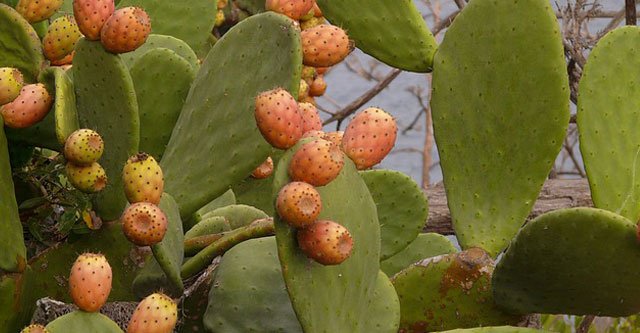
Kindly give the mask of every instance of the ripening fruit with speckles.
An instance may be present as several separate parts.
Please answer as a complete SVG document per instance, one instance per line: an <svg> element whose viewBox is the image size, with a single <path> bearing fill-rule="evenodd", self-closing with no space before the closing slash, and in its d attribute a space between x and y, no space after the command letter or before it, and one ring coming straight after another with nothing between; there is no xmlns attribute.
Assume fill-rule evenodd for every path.
<svg viewBox="0 0 640 333"><path fill-rule="evenodd" d="M304 102L299 104L299 109L302 115L303 119L303 132L306 133L310 131L318 131L322 130L322 122L317 109L313 104Z"/></svg>
<svg viewBox="0 0 640 333"><path fill-rule="evenodd" d="M86 166L98 161L102 155L104 150L104 141L98 133L89 129L80 129L75 131L67 137L64 147L64 155L67 160L77 165Z"/></svg>
<svg viewBox="0 0 640 333"><path fill-rule="evenodd" d="M155 293L148 296L139 303L128 324L127 333L172 333L176 325L178 317L178 313L177 304L168 296L162 293Z"/></svg>
<svg viewBox="0 0 640 333"><path fill-rule="evenodd" d="M294 20L299 20L308 13L313 7L315 0L266 0L265 8L270 11L273 11L287 16Z"/></svg>
<svg viewBox="0 0 640 333"><path fill-rule="evenodd" d="M270 157L269 157L262 163L251 173L251 177L255 178L256 179L264 179L270 177L274 170L274 163L272 158Z"/></svg>
<svg viewBox="0 0 640 333"><path fill-rule="evenodd" d="M74 18L69 15L65 15L58 18L51 23L43 39L43 49L45 57L50 61L57 62L61 60L73 52L74 49L77 42L82 36Z"/></svg>
<svg viewBox="0 0 640 333"><path fill-rule="evenodd" d="M302 31L301 34L303 53L303 63L308 66L319 67L325 67L332 66L342 61L354 48L353 42L349 38L345 31L338 27L326 24L322 24Z"/></svg>
<svg viewBox="0 0 640 333"><path fill-rule="evenodd" d="M104 255L91 253L84 253L77 258L71 269L69 280L69 288L71 297L73 301L81 310L89 312L97 312L106 303L112 287L112 269Z"/></svg>
<svg viewBox="0 0 640 333"><path fill-rule="evenodd" d="M99 40L101 30L106 21L115 12L115 5L114 0L73 0L73 12L79 28L82 34L89 40Z"/></svg>
<svg viewBox="0 0 640 333"><path fill-rule="evenodd" d="M138 246L149 246L154 245L162 241L166 233L168 221L165 213L157 206L151 203L145 202L139 202L131 205L126 208L121 218L123 225L123 231L127 239Z"/></svg>
<svg viewBox="0 0 640 333"><path fill-rule="evenodd" d="M18 96L11 102L0 106L0 112L6 126L13 128L27 128L39 122L44 119L50 110L53 103L53 98L48 92L43 84L31 84L23 86Z"/></svg>
<svg viewBox="0 0 640 333"><path fill-rule="evenodd" d="M314 80L310 86L309 89L309 95L314 97L321 96L325 94L327 88L327 84L324 80L323 75L318 75Z"/></svg>
<svg viewBox="0 0 640 333"><path fill-rule="evenodd" d="M342 141L342 148L345 153L355 164L359 170L367 169L381 162L388 154L392 149L395 144L397 133L397 125L395 119L389 114L383 110L378 108L367 108L353 118L346 129Z"/></svg>
<svg viewBox="0 0 640 333"><path fill-rule="evenodd" d="M87 166L83 166L68 162L66 165L66 172L69 182L77 189L85 193L95 193L104 189L107 184L107 176L105 171L99 163L95 162Z"/></svg>
<svg viewBox="0 0 640 333"><path fill-rule="evenodd" d="M307 82L303 79L300 80L300 81L298 93L298 99L299 101L309 94L309 91L310 87Z"/></svg>
<svg viewBox="0 0 640 333"><path fill-rule="evenodd" d="M338 177L344 164L344 159L343 154L339 147L330 142L323 139L316 138L311 141L304 144L295 152L290 162L288 170L290 178L294 181L299 181L308 183L314 186L322 186L326 185Z"/></svg>
<svg viewBox="0 0 640 333"><path fill-rule="evenodd" d="M298 104L289 92L281 88L266 91L259 94L255 100L255 119L258 127L265 140L274 147L280 149L287 149L296 144L303 134L303 120L298 108Z"/></svg>
<svg viewBox="0 0 640 333"><path fill-rule="evenodd" d="M17 12L21 14L29 23L34 23L42 21L52 16L62 5L64 1L62 0L20 0L15 8Z"/></svg>
<svg viewBox="0 0 640 333"><path fill-rule="evenodd" d="M133 51L144 44L151 31L151 20L147 13L141 7L125 7L115 11L111 17L104 23L101 32L100 40L106 50L116 54L129 52Z"/></svg>
<svg viewBox="0 0 640 333"><path fill-rule="evenodd" d="M333 143L334 144L339 147L341 147L344 134L344 131L331 131L333 132L328 132L324 134L322 138Z"/></svg>
<svg viewBox="0 0 640 333"><path fill-rule="evenodd" d="M123 169L123 178L125 195L130 203L143 202L147 202L155 204L159 204L164 188L164 181L162 169L155 159L150 155L143 152L139 152L128 159Z"/></svg>
<svg viewBox="0 0 640 333"><path fill-rule="evenodd" d="M276 202L276 210L281 218L292 227L301 228L311 224L317 220L322 208L322 204L320 195L316 189L311 185L303 182L291 182L283 187L278 194Z"/></svg>
<svg viewBox="0 0 640 333"><path fill-rule="evenodd" d="M323 139L325 135L325 132L321 130L310 130L312 131L307 131L303 136L302 138L318 138Z"/></svg>
<svg viewBox="0 0 640 333"><path fill-rule="evenodd" d="M299 247L308 257L323 265L337 265L345 261L351 256L353 249L353 239L348 229L338 223L327 220L320 220L302 229L298 230L296 235Z"/></svg>
<svg viewBox="0 0 640 333"><path fill-rule="evenodd" d="M18 69L9 67L0 67L0 105L6 104L11 102L18 97L22 88L24 84L24 80L22 74Z"/></svg>
<svg viewBox="0 0 640 333"><path fill-rule="evenodd" d="M49 333L49 331L43 326L39 324L33 324L24 328L20 333Z"/></svg>

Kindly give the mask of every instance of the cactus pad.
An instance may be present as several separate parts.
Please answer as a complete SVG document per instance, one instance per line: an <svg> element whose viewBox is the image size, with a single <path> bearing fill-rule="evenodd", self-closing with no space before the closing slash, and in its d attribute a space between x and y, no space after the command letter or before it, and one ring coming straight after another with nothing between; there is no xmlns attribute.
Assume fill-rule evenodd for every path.
<svg viewBox="0 0 640 333"><path fill-rule="evenodd" d="M194 213L191 219L194 224L202 220L203 215L216 209L230 205L236 204L236 198L235 194L233 190L229 189L224 193L199 209Z"/></svg>
<svg viewBox="0 0 640 333"><path fill-rule="evenodd" d="M617 317L626 316L640 312L640 285L636 282L640 272L640 253L636 236L636 226L624 217L604 210L592 208L575 208L551 212L540 216L528 223L511 243L504 256L497 266L493 277L494 297L497 303L506 309L519 313L556 313L580 315L589 314Z"/></svg>
<svg viewBox="0 0 640 333"><path fill-rule="evenodd" d="M594 205L621 215L635 222L640 216L640 177L635 177L640 171L640 134L634 126L640 121L640 88L635 83L640 71L640 59L635 55L640 45L640 28L633 26L625 26L610 32L601 39L590 54L580 83L577 120L580 136L580 147L585 164Z"/></svg>
<svg viewBox="0 0 640 333"><path fill-rule="evenodd" d="M434 233L424 233L426 234L421 234L410 244L404 249L388 259L381 261L381 270L391 277L410 265L421 260L441 255L449 254L457 252L455 246L444 236Z"/></svg>
<svg viewBox="0 0 640 333"><path fill-rule="evenodd" d="M433 59L437 46L435 39L412 0L388 1L348 0L318 0L317 2L324 15L330 22L347 30L350 38L354 40L357 47L366 53L391 66L410 71L419 72L426 72L432 69Z"/></svg>
<svg viewBox="0 0 640 333"><path fill-rule="evenodd" d="M402 311L400 329L415 332L426 332L459 328L508 324L516 324L520 318L505 314L494 305L491 293L491 275L494 267L494 263L487 253L478 248L473 248L463 252L434 257L417 262L394 276L392 280L398 294Z"/></svg>
<svg viewBox="0 0 640 333"><path fill-rule="evenodd" d="M256 220L269 217L266 213L254 207L246 205L230 205L216 209L202 216L205 220L212 217L219 216L224 217L229 224L232 230L247 225Z"/></svg>
<svg viewBox="0 0 640 333"><path fill-rule="evenodd" d="M260 13L265 11L265 1L259 0L236 0L235 2L237 3L238 7L244 10L253 15L254 14Z"/></svg>
<svg viewBox="0 0 640 333"><path fill-rule="evenodd" d="M195 71L188 61L167 48L157 48L149 51L136 61L130 70L131 75L135 88L139 107L140 125L140 145L139 150L149 154L160 160L163 154L188 93L191 83L195 76Z"/></svg>
<svg viewBox="0 0 640 333"><path fill-rule="evenodd" d="M179 286L168 278L165 272L153 255L150 255L145 262L143 267L133 281L131 287L135 295L138 299L142 299L151 294L161 289L166 294L173 297L180 297L183 292L183 285Z"/></svg>
<svg viewBox="0 0 640 333"><path fill-rule="evenodd" d="M380 261L389 258L409 245L419 234L426 222L428 215L428 202L423 192L409 176L397 171L379 169L361 172L360 174L365 182L376 204L381 233L381 250Z"/></svg>
<svg viewBox="0 0 640 333"><path fill-rule="evenodd" d="M323 266L306 257L297 244L295 230L276 218L276 236L278 244L278 252L285 280L293 306L305 332L366 332L364 324L371 316L368 306L368 298L375 288L379 269L380 236L375 205L364 182L351 161L345 157L345 164L339 176L326 186L316 188L321 195L323 207L319 219L331 219L343 225L350 231L354 244L353 251L349 259L337 266ZM287 172L289 163L294 152L307 140L303 140L284 154L274 176L274 195L290 181Z"/></svg>
<svg viewBox="0 0 640 333"><path fill-rule="evenodd" d="M104 50L100 42L93 42L81 38L76 45L76 52L73 62L73 72L79 118L81 127L94 129L103 137L105 148L101 163L107 173L108 181L107 187L96 196L95 205L96 210L103 219L110 220L117 219L122 212L127 202L124 193L121 173L124 165L129 157L137 152L139 141L139 126L138 107L132 80L128 70L119 57Z"/></svg>
<svg viewBox="0 0 640 333"><path fill-rule="evenodd" d="M435 56L432 101L434 131L441 162L448 202L456 234L463 248L480 246L494 256L504 249L525 221L562 145L569 117L569 91L563 47L557 19L548 0L473 0L455 19ZM505 19L495 20L491 17L500 17Z"/></svg>
<svg viewBox="0 0 640 333"><path fill-rule="evenodd" d="M17 12L12 8L4 4L0 4L0 36L0 53L2 56L0 59L0 67L14 67L19 69L27 82L35 82L39 72L44 62L44 58L40 40L36 32L30 24Z"/></svg>
<svg viewBox="0 0 640 333"><path fill-rule="evenodd" d="M458 329L446 331L442 331L441 333L537 333L552 333L551 331L541 330L536 329L519 327L507 326L500 326L496 327L484 327L480 328Z"/></svg>
<svg viewBox="0 0 640 333"><path fill-rule="evenodd" d="M165 191L171 194L179 204L182 217L186 218L208 202L228 190L230 185L243 179L252 172L254 168L265 160L271 149L263 138L255 124L254 113L254 97L261 92L280 86L287 88L295 95L299 86L302 57L299 31L290 19L276 13L263 13L244 20L227 32L215 45L202 65L189 94L161 162L166 181Z"/></svg>
<svg viewBox="0 0 640 333"><path fill-rule="evenodd" d="M75 311L57 318L45 327L51 333L87 332L98 333L124 333L117 324L103 314L80 311Z"/></svg>
<svg viewBox="0 0 640 333"><path fill-rule="evenodd" d="M392 283L384 272L379 271L375 288L370 296L369 305L369 317L365 322L362 332L378 332L397 333L401 315L398 296Z"/></svg>
<svg viewBox="0 0 640 333"><path fill-rule="evenodd" d="M150 34L145 43L135 50L131 52L120 54L122 59L128 67L133 66L136 61L150 51L159 48L167 48L186 60L196 72L199 67L198 59L194 51L183 41L172 36L154 34Z"/></svg>
<svg viewBox="0 0 640 333"><path fill-rule="evenodd" d="M226 218L222 216L212 216L195 224L190 230L185 233L185 240L201 236L220 233L232 230L230 225Z"/></svg>
<svg viewBox="0 0 640 333"><path fill-rule="evenodd" d="M180 218L178 207L174 199L169 195L165 193L162 196L159 207L165 214L168 220L167 231L162 241L152 246L153 255L171 283L174 290L180 290L179 297L183 289L183 283L180 274L181 265L184 258L184 236L182 222Z"/></svg>

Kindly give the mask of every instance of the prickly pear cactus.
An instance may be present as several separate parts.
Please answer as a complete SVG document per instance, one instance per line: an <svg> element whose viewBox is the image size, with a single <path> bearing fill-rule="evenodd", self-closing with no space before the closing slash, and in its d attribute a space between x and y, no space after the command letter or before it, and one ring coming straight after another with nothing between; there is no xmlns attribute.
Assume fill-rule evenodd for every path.
<svg viewBox="0 0 640 333"><path fill-rule="evenodd" d="M86 312L78 310L57 318L46 326L46 329L51 333L85 332L100 333L123 333L116 323L103 314Z"/></svg>
<svg viewBox="0 0 640 333"><path fill-rule="evenodd" d="M0 40L3 40L0 44L0 67L14 67L19 69L27 82L34 82L44 63L44 58L40 40L36 32L30 24L17 12L12 8L7 5L0 3L0 35Z"/></svg>
<svg viewBox="0 0 640 333"><path fill-rule="evenodd" d="M480 328L458 329L446 331L442 331L441 333L537 333L551 333L550 331L528 328L517 327L509 326L500 326L496 327L484 327Z"/></svg>
<svg viewBox="0 0 640 333"><path fill-rule="evenodd" d="M614 30L603 37L590 54L580 82L577 120L580 136L580 147L588 177L593 201L596 207L608 210L624 216L633 221L637 221L640 217L640 177L635 177L640 171L640 135L633 125L640 121L640 116L637 111L640 106L640 88L634 83L640 73L640 59L634 55L639 46L640 28L633 26L626 26Z"/></svg>
<svg viewBox="0 0 640 333"><path fill-rule="evenodd" d="M171 36L155 34L150 34L145 43L135 50L131 52L120 54L121 57L127 66L131 68L135 62L151 50L162 48L168 49L174 52L188 62L196 72L199 67L197 55L195 53L183 40Z"/></svg>
<svg viewBox="0 0 640 333"><path fill-rule="evenodd" d="M77 102L78 116L82 127L96 130L103 138L105 145L105 149L101 162L107 174L108 180L108 186L96 196L95 209L104 220L113 220L119 217L127 203L123 188L122 175L122 168L129 157L138 151L139 139L139 125L138 106L132 80L128 70L120 58L116 55L107 52L100 43L81 39L76 46L76 52L73 62L73 73Z"/></svg>
<svg viewBox="0 0 640 333"><path fill-rule="evenodd" d="M182 262L184 258L184 236L182 222L180 218L178 207L174 199L169 195L164 192L159 205L160 209L164 212L168 220L167 231L162 241L156 244L151 247L154 257L164 272L168 279L172 284L172 289L179 291L178 297L184 288L180 273Z"/></svg>
<svg viewBox="0 0 640 333"><path fill-rule="evenodd" d="M276 13L263 13L244 20L226 33L215 45L205 60L194 82L172 135L161 163L166 178L165 191L171 194L179 204L182 217L187 218L206 203L227 191L230 185L247 177L255 167L265 160L271 148L261 136L254 119L254 97L261 92L279 86L285 87L295 94L299 86L302 58L299 31L290 19Z"/></svg>
<svg viewBox="0 0 640 333"><path fill-rule="evenodd" d="M331 23L346 28L350 38L355 40L356 46L364 52L391 66L410 71L421 72L427 72L432 69L433 57L437 47L435 39L422 16L411 0L392 1L342 0L318 0L317 2L324 15Z"/></svg>
<svg viewBox="0 0 640 333"><path fill-rule="evenodd" d="M463 248L482 247L494 256L504 249L526 219L561 147L569 117L569 91L563 47L557 20L550 3L545 0L473 0L455 19L435 56L432 101L434 131L441 162L448 202L456 234ZM497 21L490 17L501 17Z"/></svg>
<svg viewBox="0 0 640 333"><path fill-rule="evenodd" d="M197 223L188 231L184 235L186 240L197 237L206 235L222 233L223 232L232 230L230 224L224 216L212 216Z"/></svg>
<svg viewBox="0 0 640 333"><path fill-rule="evenodd" d="M502 260L498 264L493 276L494 296L497 303L506 309L518 313L533 313L594 314L617 317L631 315L640 311L640 287L636 278L640 273L640 259L635 224L621 216L604 210L592 208L576 208L554 211L540 216L528 223L511 243Z"/></svg>
<svg viewBox="0 0 640 333"><path fill-rule="evenodd" d="M385 260L381 261L380 265L382 271L391 277L410 265L421 260L441 255L449 254L457 252L455 246L444 236L434 233L425 233L419 235L416 239L405 248L393 256Z"/></svg>
<svg viewBox="0 0 640 333"><path fill-rule="evenodd" d="M266 213L254 207L246 205L230 205L216 209L204 215L203 216L203 220L213 217L219 216L224 217L229 224L232 230L247 225L256 220L269 217Z"/></svg>

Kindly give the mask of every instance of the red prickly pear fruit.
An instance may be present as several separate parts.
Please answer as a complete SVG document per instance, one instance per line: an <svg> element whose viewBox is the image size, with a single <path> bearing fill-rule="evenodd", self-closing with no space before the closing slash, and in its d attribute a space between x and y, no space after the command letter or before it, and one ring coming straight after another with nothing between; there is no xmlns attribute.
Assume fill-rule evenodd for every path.
<svg viewBox="0 0 640 333"><path fill-rule="evenodd" d="M359 170L367 169L381 162L391 150L395 143L397 132L397 125L394 118L383 110L378 108L367 108L352 119L345 131L342 143L342 148L346 155L351 158Z"/></svg>
<svg viewBox="0 0 640 333"><path fill-rule="evenodd" d="M302 102L304 103L299 103L299 109L302 115L303 119L303 132L306 133L310 131L318 131L322 130L322 122L316 107L310 103Z"/></svg>
<svg viewBox="0 0 640 333"><path fill-rule="evenodd" d="M66 15L58 18L51 23L43 39L43 49L45 57L52 62L57 62L63 59L72 53L78 40L82 36L74 18L68 15Z"/></svg>
<svg viewBox="0 0 640 333"><path fill-rule="evenodd" d="M303 144L293 156L290 163L288 171L290 178L294 181L300 181L308 183L314 186L323 186L329 183L337 177L340 173L344 164L344 159L343 154L339 147L328 141L317 138L307 143Z"/></svg>
<svg viewBox="0 0 640 333"><path fill-rule="evenodd" d="M274 169L274 163L271 157L269 157L261 164L251 173L251 177L258 179L263 179L267 178L273 173Z"/></svg>
<svg viewBox="0 0 640 333"><path fill-rule="evenodd" d="M167 229L167 217L159 207L154 204L146 202L139 202L131 205L126 208L121 218L123 225L123 231L127 239L138 246L150 246L159 243L163 239Z"/></svg>
<svg viewBox="0 0 640 333"><path fill-rule="evenodd" d="M24 80L22 75L19 70L15 68L5 67L0 67L0 105L6 104L11 102L16 99L19 95L22 88L24 84Z"/></svg>
<svg viewBox="0 0 640 333"><path fill-rule="evenodd" d="M107 177L105 171L99 163L95 162L87 166L82 166L69 162L66 165L67 178L72 185L79 190L85 193L95 193L101 191L107 184Z"/></svg>
<svg viewBox="0 0 640 333"><path fill-rule="evenodd" d="M58 60L54 60L50 61L51 66L64 66L71 67L72 62L75 54L75 51L72 51L72 52L63 58Z"/></svg>
<svg viewBox="0 0 640 333"><path fill-rule="evenodd" d="M66 139L64 147L64 155L66 159L76 165L85 166L91 165L93 163L98 161L102 155L104 150L104 141L98 133L89 129L79 129L74 132Z"/></svg>
<svg viewBox="0 0 640 333"><path fill-rule="evenodd" d="M321 24L312 28L302 31L301 35L303 51L303 63L308 66L319 67L323 67L332 66L342 61L353 49L353 44L344 30L335 26L325 24Z"/></svg>
<svg viewBox="0 0 640 333"><path fill-rule="evenodd" d="M287 149L293 146L299 140L303 133L303 121L302 116L299 111L297 102L287 91L281 88L263 92L256 97L255 102L255 115L256 123L265 140L270 143L273 147L281 149Z"/></svg>
<svg viewBox="0 0 640 333"><path fill-rule="evenodd" d="M0 111L4 120L5 125L12 128L27 128L41 121L47 115L51 108L53 102L53 98L48 92L43 84L31 84L25 86L20 90L20 94L11 102L1 106Z"/></svg>
<svg viewBox="0 0 640 333"><path fill-rule="evenodd" d="M320 130L312 130L305 133L302 138L316 138L323 139L325 135L325 132Z"/></svg>
<svg viewBox="0 0 640 333"><path fill-rule="evenodd" d="M52 16L63 4L63 0L20 0L16 6L16 11L22 15L29 23L34 23L42 21Z"/></svg>
<svg viewBox="0 0 640 333"><path fill-rule="evenodd" d="M294 20L299 20L309 12L313 7L315 0L267 0L265 6L266 10L272 11L283 14L289 17Z"/></svg>
<svg viewBox="0 0 640 333"><path fill-rule="evenodd" d="M104 255L91 253L84 253L77 258L71 269L69 280L69 288L71 297L73 301L81 310L89 312L97 312L106 303L112 287L112 269Z"/></svg>
<svg viewBox="0 0 640 333"><path fill-rule="evenodd" d="M220 10L226 8L228 4L228 0L218 0L217 3L217 8Z"/></svg>
<svg viewBox="0 0 640 333"><path fill-rule="evenodd" d="M316 71L317 74L319 75L323 75L328 71L330 67L315 67Z"/></svg>
<svg viewBox="0 0 640 333"><path fill-rule="evenodd" d="M115 11L111 17L106 21L101 31L101 35L100 40L106 50L112 53L124 53L132 51L143 45L151 31L151 21L149 16L142 8L136 7L125 7Z"/></svg>
<svg viewBox="0 0 640 333"><path fill-rule="evenodd" d="M344 134L344 131L333 131L331 132L327 132L322 138L333 143L334 144L339 147L341 147Z"/></svg>
<svg viewBox="0 0 640 333"><path fill-rule="evenodd" d="M148 296L139 303L131 318L127 329L127 333L172 333L177 322L177 304L167 295L160 293L155 293Z"/></svg>
<svg viewBox="0 0 640 333"><path fill-rule="evenodd" d="M49 333L49 331L43 326L39 324L33 324L24 328L20 333Z"/></svg>
<svg viewBox="0 0 640 333"><path fill-rule="evenodd" d="M128 159L123 169L123 178L125 195L130 203L143 202L147 202L155 204L159 204L164 188L164 184L163 171L155 159L147 153L139 152Z"/></svg>
<svg viewBox="0 0 640 333"><path fill-rule="evenodd" d="M326 265L337 265L343 262L350 257L353 247L353 240L349 231L343 226L335 222L327 220L321 220L297 231L297 236L298 244L301 250L309 257L321 264Z"/></svg>
<svg viewBox="0 0 640 333"><path fill-rule="evenodd" d="M309 225L316 221L322 209L321 197L317 190L312 185L302 182L291 182L283 187L279 192L276 202L276 209L280 217L291 226L297 228L301 228Z"/></svg>
<svg viewBox="0 0 640 333"><path fill-rule="evenodd" d="M73 0L73 12L79 28L83 35L89 40L99 40L100 38L101 29L109 17L114 13L115 7L114 0Z"/></svg>
<svg viewBox="0 0 640 333"><path fill-rule="evenodd" d="M325 92L327 88L327 85L323 78L323 75L318 75L314 80L310 86L309 91L309 95L315 97L324 95Z"/></svg>

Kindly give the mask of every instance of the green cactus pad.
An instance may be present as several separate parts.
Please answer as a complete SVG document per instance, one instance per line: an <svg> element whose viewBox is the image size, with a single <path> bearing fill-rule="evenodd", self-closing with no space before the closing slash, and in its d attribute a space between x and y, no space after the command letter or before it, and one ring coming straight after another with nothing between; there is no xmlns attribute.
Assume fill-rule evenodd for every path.
<svg viewBox="0 0 640 333"><path fill-rule="evenodd" d="M376 204L381 233L381 250L380 261L389 258L409 245L418 235L427 221L428 213L428 202L425 195L418 185L407 175L397 171L379 169L361 172L359 173L365 182Z"/></svg>
<svg viewBox="0 0 640 333"><path fill-rule="evenodd" d="M293 309L287 293L278 259L275 237L268 237L244 242L234 247L224 255L220 264L216 271L214 281L210 292L207 310L203 319L206 328L211 332L239 333L252 332L303 332Z"/></svg>
<svg viewBox="0 0 640 333"><path fill-rule="evenodd" d="M55 151L61 151L63 146L58 141L55 131L55 115L52 109L43 120L27 128L19 129L5 128L6 135L9 141L13 143L19 143L28 146L46 148Z"/></svg>
<svg viewBox="0 0 640 333"><path fill-rule="evenodd" d="M425 259L441 255L450 254L457 252L455 246L444 236L434 233L428 233L424 234L421 234L410 244L404 249L388 259L381 261L381 270L391 277L415 262Z"/></svg>
<svg viewBox="0 0 640 333"><path fill-rule="evenodd" d="M193 224L197 223L202 220L203 215L218 208L224 207L230 205L236 204L236 198L235 194L233 190L229 189L221 195L199 209L191 216L190 222Z"/></svg>
<svg viewBox="0 0 640 333"><path fill-rule="evenodd" d="M18 212L18 207L15 195L7 143L3 128L0 128L0 225L2 225L2 232L0 232L0 270L12 272L19 272L25 269L26 262L26 248L24 242L22 224Z"/></svg>
<svg viewBox="0 0 640 333"><path fill-rule="evenodd" d="M138 151L139 137L139 126L138 107L133 83L128 70L120 58L116 55L106 52L100 42L88 41L83 38L78 41L73 62L73 73L77 102L78 115L81 127L95 129L103 138L105 145L105 150L100 162L106 172L108 179L108 186L96 196L95 205L96 210L101 217L106 220L118 219L127 202L123 188L122 175L122 169L128 158Z"/></svg>
<svg viewBox="0 0 640 333"><path fill-rule="evenodd" d="M18 68L22 73L26 82L35 82L44 63L44 58L40 40L36 32L30 24L17 12L12 8L4 4L0 4L0 36L0 67L11 67Z"/></svg>
<svg viewBox="0 0 640 333"><path fill-rule="evenodd" d="M423 17L411 0L391 1L348 0L318 0L317 2L325 17L333 24L340 26L346 30L350 38L355 40L355 45L364 52L393 67L416 72L427 72L432 70L433 59L437 46L434 36L429 30Z"/></svg>
<svg viewBox="0 0 640 333"><path fill-rule="evenodd" d="M179 285L169 279L163 269L153 255L151 255L146 260L143 267L135 278L132 283L132 289L135 295L138 299L142 299L147 296L161 289L164 293L173 297L180 297L183 292L183 285Z"/></svg>
<svg viewBox="0 0 640 333"><path fill-rule="evenodd" d="M266 11L265 10L265 1L261 0L235 0L234 2L236 3L238 7L252 15ZM231 6L227 6L228 9Z"/></svg>
<svg viewBox="0 0 640 333"><path fill-rule="evenodd" d="M167 231L163 239L160 243L151 246L153 254L158 263L163 270L175 289L180 291L180 295L184 287L180 274L181 265L184 258L184 236L182 222L180 218L178 207L174 199L169 195L165 193L162 196L159 207L165 214L168 220Z"/></svg>
<svg viewBox="0 0 640 333"><path fill-rule="evenodd" d="M555 14L548 0L474 0L457 16L435 56L432 101L434 131L441 162L448 202L456 234L463 248L480 246L494 256L501 252L524 222L532 207L562 145L569 117L569 90L563 46ZM504 18L495 21L492 17Z"/></svg>
<svg viewBox="0 0 640 333"><path fill-rule="evenodd" d="M150 34L145 43L135 50L131 52L120 54L121 57L125 64L130 68L134 65L136 61L145 55L149 51L159 48L165 48L171 50L188 62L195 71L199 68L198 59L194 51L183 41L172 36L154 34Z"/></svg>
<svg viewBox="0 0 640 333"><path fill-rule="evenodd" d="M330 219L342 224L350 231L354 244L351 257L337 266L324 266L312 261L298 248L295 230L281 220L276 219L276 236L278 243L278 252L285 280L293 306L305 332L366 332L365 322L372 318L368 306L368 298L375 288L379 269L380 237L375 204L364 182L359 175L353 163L345 156L345 164L339 176L326 186L316 188L321 196L323 207L319 219ZM300 147L304 140L285 153L275 171L273 190L275 196L281 188L290 181L287 172L290 161L295 151Z"/></svg>
<svg viewBox="0 0 640 333"><path fill-rule="evenodd" d="M591 314L616 317L626 316L640 312L640 285L636 279L640 274L640 253L635 224L621 216L604 210L592 208L577 208L556 211L542 215L531 221L520 231L497 266L493 278L494 296L497 303L507 309L516 313L556 313L580 315Z"/></svg>
<svg viewBox="0 0 640 333"><path fill-rule="evenodd" d="M169 49L163 48L156 48L148 52L136 61L130 70L131 75L135 88L139 107L140 125L140 144L139 150L154 156L157 161L161 159L185 100L192 82L195 76L195 71L187 61Z"/></svg>
<svg viewBox="0 0 640 333"><path fill-rule="evenodd" d="M640 73L640 60L635 54L640 45L640 28L633 26L625 26L610 32L601 39L590 54L580 83L577 120L580 136L580 147L588 177L593 201L596 207L614 212L636 222L640 217L640 177L635 177L640 171L640 135L635 126L640 120L640 87L636 86L635 81Z"/></svg>
<svg viewBox="0 0 640 333"><path fill-rule="evenodd" d="M51 333L78 333L82 332L103 333L123 333L123 332L116 323L104 315L99 313L92 313L81 311L75 311L62 316L49 323L45 328Z"/></svg>
<svg viewBox="0 0 640 333"><path fill-rule="evenodd" d="M230 225L224 216L212 216L195 224L189 231L184 234L185 240L201 236L220 233L232 230Z"/></svg>
<svg viewBox="0 0 640 333"><path fill-rule="evenodd" d="M179 2L160 0L123 0L119 3L118 8L130 6L135 6L142 7L149 14L153 33L173 36L186 42L200 57L204 57L208 51L208 39L214 26L217 9L217 0L190 0L188 5Z"/></svg>
<svg viewBox="0 0 640 333"><path fill-rule="evenodd" d="M247 225L256 220L269 217L266 213L254 207L246 205L230 205L216 209L202 216L206 219L217 216L221 216L225 218L230 226L232 230Z"/></svg>
<svg viewBox="0 0 640 333"><path fill-rule="evenodd" d="M379 271L375 288L369 298L369 316L364 323L364 328L360 331L365 332L383 332L394 333L398 332L399 324L401 316L400 305L398 296L392 283L384 272Z"/></svg>
<svg viewBox="0 0 640 333"><path fill-rule="evenodd" d="M447 331L443 331L440 333L537 333L552 333L551 331L541 330L529 328L516 327L510 326L499 326L497 327L483 327L479 328L459 329L451 330Z"/></svg>
<svg viewBox="0 0 640 333"><path fill-rule="evenodd" d="M222 194L233 184L243 179L268 157L271 147L263 138L255 124L254 110L255 96L261 92L280 86L288 89L295 96L299 85L302 58L299 31L290 19L276 13L263 13L244 20L227 32L215 45L204 62L192 86L161 163L166 178L165 191L173 195L179 204L182 217L186 218L209 201Z"/></svg>
<svg viewBox="0 0 640 333"><path fill-rule="evenodd" d="M249 177L233 185L232 188L236 196L237 203L249 205L253 206L263 211L273 217L275 213L275 208L272 199L272 191L273 175L263 179L257 179ZM282 150L273 149L271 155L274 165L274 170L277 166L280 158L282 154Z"/></svg>
<svg viewBox="0 0 640 333"><path fill-rule="evenodd" d="M5 309L5 311L0 311L0 333L13 333L18 332L29 323L36 305L33 295L33 291L30 287L36 277L32 273L28 267L22 274L7 274L0 276L0 309Z"/></svg>
<svg viewBox="0 0 640 333"><path fill-rule="evenodd" d="M509 324L515 324L519 322L520 318L503 313L493 302L491 291L491 277L494 267L494 263L488 254L480 248L473 248L463 252L434 257L417 262L395 275L392 279L400 300L401 312L400 329L413 332L426 332L450 329Z"/></svg>

